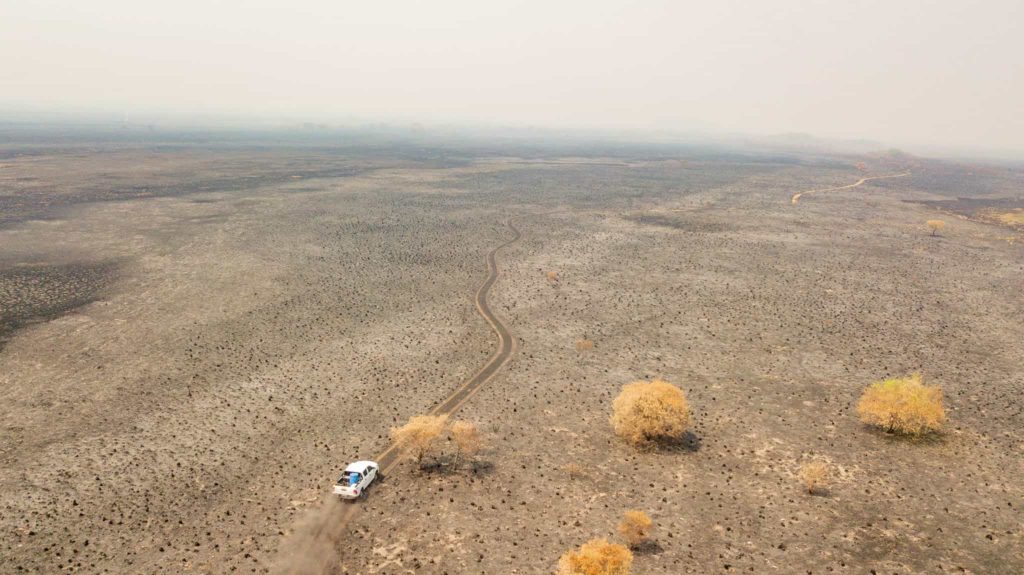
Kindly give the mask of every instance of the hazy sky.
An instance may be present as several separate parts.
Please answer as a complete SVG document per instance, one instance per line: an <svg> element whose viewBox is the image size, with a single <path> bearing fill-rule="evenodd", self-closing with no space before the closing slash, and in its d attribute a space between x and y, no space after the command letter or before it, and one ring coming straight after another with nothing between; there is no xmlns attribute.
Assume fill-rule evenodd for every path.
<svg viewBox="0 0 1024 575"><path fill-rule="evenodd" d="M155 112L224 113L329 121L375 120L647 129L759 133L806 132L818 135L877 139L896 145L924 144L1024 151L1024 0L941 0L605 1L502 1L472 0L392 1L294 0L277 2L180 0L159 3L136 0L0 0L0 108L75 108L146 114Z"/></svg>

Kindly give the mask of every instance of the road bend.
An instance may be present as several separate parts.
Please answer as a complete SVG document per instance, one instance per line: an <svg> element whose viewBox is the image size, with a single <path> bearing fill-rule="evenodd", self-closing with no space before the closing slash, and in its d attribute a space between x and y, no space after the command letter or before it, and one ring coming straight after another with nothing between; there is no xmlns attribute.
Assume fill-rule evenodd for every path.
<svg viewBox="0 0 1024 575"><path fill-rule="evenodd" d="M843 186L818 189L805 191L794 194L791 198L791 204L797 204L801 197L807 195L855 188L860 186L869 181L889 178L904 177L910 175L909 171L901 173L867 177L861 179L855 183Z"/></svg>
<svg viewBox="0 0 1024 575"><path fill-rule="evenodd" d="M513 237L491 250L486 257L488 275L475 294L475 305L478 312L489 325L498 339L496 350L476 373L432 408L427 414L434 415L451 415L464 405L483 386L488 383L511 358L516 349L515 341L509 329L492 310L487 299L490 291L500 275L496 258L497 252L521 239L521 232L510 220L504 223L513 233ZM332 544L359 510L359 505L348 505L341 514L326 514L321 516L319 524L314 527L309 538L298 544L306 549L297 554L323 552L332 548ZM393 444L375 458L379 465L381 474L389 473L401 460L401 451ZM283 572L294 574L334 572L328 566L327 557L324 563L316 563L324 568L311 569L296 566Z"/></svg>

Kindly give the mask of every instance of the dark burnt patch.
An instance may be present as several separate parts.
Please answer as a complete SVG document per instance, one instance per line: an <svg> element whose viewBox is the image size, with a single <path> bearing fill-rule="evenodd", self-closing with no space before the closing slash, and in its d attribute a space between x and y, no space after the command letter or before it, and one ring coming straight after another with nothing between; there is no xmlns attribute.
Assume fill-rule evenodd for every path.
<svg viewBox="0 0 1024 575"><path fill-rule="evenodd" d="M981 213L991 210L1009 211L1024 208L1024 196L1016 197L984 198L960 197L949 200L905 200L906 202L924 205L950 213L962 215L969 217L974 217Z"/></svg>
<svg viewBox="0 0 1024 575"><path fill-rule="evenodd" d="M734 231L736 227L722 221L711 219L695 213L680 213L678 214L638 214L627 216L628 220L644 225L648 225L671 228L689 232L710 233L718 233Z"/></svg>
<svg viewBox="0 0 1024 575"><path fill-rule="evenodd" d="M1017 230L1024 230L1024 195L1015 197L983 198L959 197L953 200L933 200L905 201L929 207L943 213L964 217L976 221L1003 226Z"/></svg>
<svg viewBox="0 0 1024 575"><path fill-rule="evenodd" d="M116 276L119 266L115 261L83 264L24 264L7 266L0 269L0 350L13 332L27 325L60 317L97 300L108 290Z"/></svg>

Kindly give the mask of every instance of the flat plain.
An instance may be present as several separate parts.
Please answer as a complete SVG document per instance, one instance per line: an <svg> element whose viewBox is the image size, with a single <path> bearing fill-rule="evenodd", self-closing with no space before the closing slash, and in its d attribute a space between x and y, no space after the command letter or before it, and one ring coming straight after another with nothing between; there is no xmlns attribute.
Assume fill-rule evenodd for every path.
<svg viewBox="0 0 1024 575"><path fill-rule="evenodd" d="M1012 215L1024 208L1024 171L1013 167L942 162L889 153L868 156L724 150L676 145L402 142L363 144L149 138L58 141L9 139L0 152L0 573L552 573L561 553L597 536L613 538L623 511L642 508L654 519L654 544L635 557L635 573L1015 573L1024 571L1024 235ZM497 254L499 275L487 299L516 341L512 359L452 416L477 421L489 442L476 467L421 469L403 461L359 503L344 506L326 496L343 465L387 450L389 429L441 403L484 365L498 344L472 299L487 275L486 254L512 237L511 222L522 236ZM683 388L694 414L687 441L673 449L637 451L616 438L609 424L611 402L625 383L659 377ZM914 372L943 389L949 421L943 433L920 441L894 437L861 425L854 410L861 390L875 380ZM835 474L826 492L808 496L796 475L802 462L827 460ZM790 200L796 192L846 186L864 177L910 171L910 175ZM933 237L924 222L943 218L947 226Z"/></svg>

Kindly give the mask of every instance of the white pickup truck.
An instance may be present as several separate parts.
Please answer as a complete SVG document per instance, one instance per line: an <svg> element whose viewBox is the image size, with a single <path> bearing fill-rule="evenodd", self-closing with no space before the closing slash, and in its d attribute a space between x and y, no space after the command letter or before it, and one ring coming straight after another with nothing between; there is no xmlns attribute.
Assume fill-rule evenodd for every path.
<svg viewBox="0 0 1024 575"><path fill-rule="evenodd" d="M357 461L347 466L335 485L333 493L344 499L354 500L365 495L366 489L379 476L379 465L372 461Z"/></svg>

